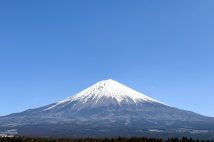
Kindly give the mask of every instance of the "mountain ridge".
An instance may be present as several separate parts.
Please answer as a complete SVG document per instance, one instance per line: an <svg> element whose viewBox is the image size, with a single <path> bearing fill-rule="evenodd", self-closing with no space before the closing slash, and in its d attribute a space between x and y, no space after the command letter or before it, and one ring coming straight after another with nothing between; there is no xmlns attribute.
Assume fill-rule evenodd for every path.
<svg viewBox="0 0 214 142"><path fill-rule="evenodd" d="M127 103L133 103L137 104L139 102L155 102L164 104L147 96L128 87L118 82L111 79L107 79L109 80L104 80L100 81L84 90L74 95L69 97L66 99L55 103L55 105L51 106L52 107L45 109L47 110L51 109L61 104L78 100L79 101L83 103L81 104L88 103L93 100L92 104L95 105L101 101L104 97L114 99L112 100L117 101L113 103L118 103L118 106L119 104L124 102Z"/></svg>
<svg viewBox="0 0 214 142"><path fill-rule="evenodd" d="M214 118L205 116L189 111L183 110L173 107L164 104L113 80L103 80L72 96L64 100L45 106L6 116L0 117L0 131L7 131L12 129L16 129L19 135L36 136L46 136L85 137L89 136L90 137L134 136L149 136L153 135L154 137L177 136L181 135L185 136L204 137L214 138Z"/></svg>

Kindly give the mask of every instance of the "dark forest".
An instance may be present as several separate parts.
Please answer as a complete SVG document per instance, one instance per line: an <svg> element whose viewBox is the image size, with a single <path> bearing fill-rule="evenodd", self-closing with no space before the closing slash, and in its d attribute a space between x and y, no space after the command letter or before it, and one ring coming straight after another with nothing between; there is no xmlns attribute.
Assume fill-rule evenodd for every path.
<svg viewBox="0 0 214 142"><path fill-rule="evenodd" d="M170 138L166 140L165 140L158 138L154 138L138 137L126 138L122 137L114 138L106 138L102 139L90 138L82 138L84 139L77 138L79 139L71 138L39 138L21 137L2 137L1 139L0 137L0 142L214 142L214 141L208 140L200 140L189 138L184 137L182 138Z"/></svg>

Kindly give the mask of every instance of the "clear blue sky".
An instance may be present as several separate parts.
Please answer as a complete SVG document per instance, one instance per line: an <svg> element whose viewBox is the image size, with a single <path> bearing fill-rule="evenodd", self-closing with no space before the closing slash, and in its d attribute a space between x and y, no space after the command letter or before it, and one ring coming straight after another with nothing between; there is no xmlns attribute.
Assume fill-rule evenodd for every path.
<svg viewBox="0 0 214 142"><path fill-rule="evenodd" d="M100 80L111 78L127 85L147 95L170 105L185 109L194 111L205 115L214 116L214 41L214 0L178 0L133 0L57 0L5 0L0 2L0 106L0 115L5 115L14 112L19 112L29 108L33 108L45 105L65 98L82 90Z"/></svg>

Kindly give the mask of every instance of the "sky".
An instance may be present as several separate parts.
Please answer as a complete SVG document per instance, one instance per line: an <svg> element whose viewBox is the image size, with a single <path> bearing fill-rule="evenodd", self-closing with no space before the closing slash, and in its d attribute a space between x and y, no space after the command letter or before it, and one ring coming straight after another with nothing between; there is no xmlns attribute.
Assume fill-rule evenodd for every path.
<svg viewBox="0 0 214 142"><path fill-rule="evenodd" d="M66 98L74 94L99 81L111 78L168 105L196 112L205 115L214 117L213 105L214 95L214 0L181 0L177 1L167 0L160 1L160 0L89 0L35 0L9 0L0 2L0 112L1 116L16 112L20 112L30 108L34 108L46 105Z"/></svg>

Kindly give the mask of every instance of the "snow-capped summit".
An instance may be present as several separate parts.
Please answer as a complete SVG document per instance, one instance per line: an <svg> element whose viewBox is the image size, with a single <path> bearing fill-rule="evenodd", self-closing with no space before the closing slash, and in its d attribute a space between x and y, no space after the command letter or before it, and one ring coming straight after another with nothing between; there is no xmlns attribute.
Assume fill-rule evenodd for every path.
<svg viewBox="0 0 214 142"><path fill-rule="evenodd" d="M104 80L99 82L92 86L84 90L76 95L69 98L70 100L74 100L79 99L83 101L83 102L87 102L89 98L96 98L98 102L100 98L105 97L114 98L116 99L118 103L125 101L127 101L130 99L136 103L139 101L149 101L149 102L153 101L157 102L157 101L134 90L118 82L111 79L107 79L109 80Z"/></svg>
<svg viewBox="0 0 214 142"><path fill-rule="evenodd" d="M64 100L34 109L30 109L20 113L17 113L6 116L0 117L0 131L14 130L17 130L18 135L35 136L73 137L107 137L130 136L140 136L169 137L179 137L177 136L196 137L211 138L214 134L214 118L206 117L193 112L183 110L166 105L155 100L147 96L113 80L110 79L101 81L82 91Z"/></svg>
<svg viewBox="0 0 214 142"><path fill-rule="evenodd" d="M133 104L137 105L138 103L147 102L153 103L153 102L157 103L161 103L147 96L128 87L118 82L111 79L107 80L99 81L99 82L82 91L81 92L66 99L58 102L47 109L45 110L49 110L61 105L69 104L76 101L76 105L74 107L80 106L78 107L84 108L84 104L87 107L96 107L100 106L117 105L129 104Z"/></svg>

